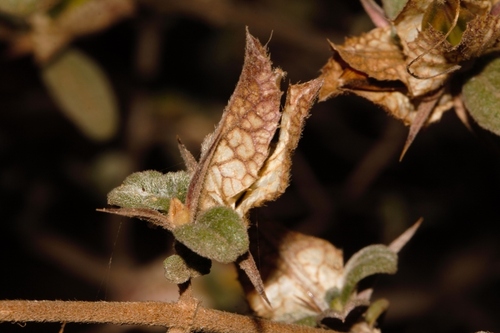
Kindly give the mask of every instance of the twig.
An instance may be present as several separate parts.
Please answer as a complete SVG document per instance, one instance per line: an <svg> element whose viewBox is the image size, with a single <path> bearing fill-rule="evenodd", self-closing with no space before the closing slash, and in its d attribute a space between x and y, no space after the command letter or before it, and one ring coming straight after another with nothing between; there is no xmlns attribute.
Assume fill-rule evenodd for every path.
<svg viewBox="0 0 500 333"><path fill-rule="evenodd" d="M193 319L193 307L180 303L146 302L90 302L68 301L0 301L0 322L61 322L98 323L172 327L184 327L193 331L252 333L272 332L289 333L305 333L334 332L303 326L273 322L266 320L199 307Z"/></svg>

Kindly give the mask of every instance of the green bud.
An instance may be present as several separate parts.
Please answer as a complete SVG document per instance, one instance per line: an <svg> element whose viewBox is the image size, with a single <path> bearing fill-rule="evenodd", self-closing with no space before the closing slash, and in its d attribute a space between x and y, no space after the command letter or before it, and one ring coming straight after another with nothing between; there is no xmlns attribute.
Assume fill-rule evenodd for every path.
<svg viewBox="0 0 500 333"><path fill-rule="evenodd" d="M163 263L165 271L165 276L168 281L172 283L179 284L183 283L193 278L208 274L210 271L211 265L211 261L198 255L182 244L178 242L175 242L175 250L177 253L165 259Z"/></svg>
<svg viewBox="0 0 500 333"><path fill-rule="evenodd" d="M166 258L163 263L164 268L165 272L164 274L166 279L171 283L180 284L185 282L192 278L191 271L182 257L176 254L175 254Z"/></svg>

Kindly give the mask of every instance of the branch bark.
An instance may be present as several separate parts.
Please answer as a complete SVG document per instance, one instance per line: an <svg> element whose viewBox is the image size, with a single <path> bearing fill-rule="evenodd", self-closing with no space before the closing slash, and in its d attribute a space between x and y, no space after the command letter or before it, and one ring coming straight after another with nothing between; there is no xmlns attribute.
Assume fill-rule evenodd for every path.
<svg viewBox="0 0 500 333"><path fill-rule="evenodd" d="M275 332L286 333L319 333L328 331L303 326L274 322L257 318L203 308L194 303L132 302L94 302L72 301L42 301L10 300L8 301L0 301L0 322L51 322L102 323L122 325L128 325L161 326L171 328L182 328L188 331L251 333Z"/></svg>

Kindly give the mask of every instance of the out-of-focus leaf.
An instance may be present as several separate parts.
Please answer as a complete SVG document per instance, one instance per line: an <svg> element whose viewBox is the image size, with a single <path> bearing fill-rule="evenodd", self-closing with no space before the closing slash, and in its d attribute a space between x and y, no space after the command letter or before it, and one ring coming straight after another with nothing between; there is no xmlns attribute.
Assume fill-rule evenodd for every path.
<svg viewBox="0 0 500 333"><path fill-rule="evenodd" d="M0 12L2 12L13 16L24 17L28 16L36 12L40 11L44 11L48 9L56 4L62 0L0 0Z"/></svg>
<svg viewBox="0 0 500 333"><path fill-rule="evenodd" d="M96 157L92 162L88 170L89 185L97 192L106 195L110 189L121 183L124 179L133 172L135 163L132 156L123 151L114 150L112 151L106 151Z"/></svg>
<svg viewBox="0 0 500 333"><path fill-rule="evenodd" d="M68 118L86 135L91 139L100 141L109 139L114 136L118 123L118 115L117 104L114 93L106 76L94 61L77 50L68 49L58 57L42 68L42 77L51 95Z"/></svg>
<svg viewBox="0 0 500 333"><path fill-rule="evenodd" d="M59 5L52 10L50 14L53 16L57 16L63 12L83 5L87 2L93 1L95 0L62 0Z"/></svg>
<svg viewBox="0 0 500 333"><path fill-rule="evenodd" d="M409 0L382 0L382 4L385 12L388 18L392 20L393 19L400 13L408 1Z"/></svg>
<svg viewBox="0 0 500 333"><path fill-rule="evenodd" d="M30 17L31 31L29 34L29 46L39 64L45 64L50 61L54 56L74 39L81 36L102 31L110 26L123 19L132 15L135 9L135 1L131 0L77 0L73 1L66 1L49 12L38 12ZM14 47L14 49L20 47L22 49L27 47L22 44Z"/></svg>
<svg viewBox="0 0 500 333"><path fill-rule="evenodd" d="M368 325L372 327L375 325L376 321L380 316L383 313L387 310L389 306L389 302L388 300L383 298L384 299L379 299L371 304L367 310L365 314L365 318Z"/></svg>
<svg viewBox="0 0 500 333"><path fill-rule="evenodd" d="M365 11L371 19L375 26L378 27L383 27L388 26L390 25L387 16L382 8L373 0L361 0L361 3Z"/></svg>
<svg viewBox="0 0 500 333"><path fill-rule="evenodd" d="M135 9L135 2L131 0L74 0L69 5L61 14L57 19L56 23L60 29L74 36L79 36L97 32L107 28L118 21L133 14Z"/></svg>
<svg viewBox="0 0 500 333"><path fill-rule="evenodd" d="M37 10L32 12L27 21L30 25L30 32L25 35L21 38L14 40L12 49L16 52L33 52L37 61L42 64L46 63L64 47L77 37L101 31L121 20L132 15L135 10L135 1L130 0L43 0L37 3Z"/></svg>
<svg viewBox="0 0 500 333"><path fill-rule="evenodd" d="M463 89L463 99L466 107L470 114L480 126L500 136L500 58L496 58L488 63L479 74L473 77L464 84Z"/></svg>

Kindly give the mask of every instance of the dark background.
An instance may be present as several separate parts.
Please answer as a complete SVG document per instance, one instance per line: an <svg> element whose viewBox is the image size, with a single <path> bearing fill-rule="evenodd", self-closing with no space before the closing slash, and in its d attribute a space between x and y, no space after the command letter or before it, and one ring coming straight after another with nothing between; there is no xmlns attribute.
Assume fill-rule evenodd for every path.
<svg viewBox="0 0 500 333"><path fill-rule="evenodd" d="M94 211L106 205L106 193L133 171L154 169L166 172L183 169L174 138L179 135L196 157L203 137L212 131L238 79L243 60L245 26L268 47L274 64L288 73L283 85L315 78L330 54L326 39L341 43L343 39L373 27L356 1L261 0L257 1L215 1L207 7L207 1L140 1L135 15L101 32L75 40L72 45L92 57L108 75L120 104L120 128L116 136L107 142L94 142L82 134L58 109L41 81L39 68L30 56L7 57L8 44L3 42L0 63L0 260L1 264L0 299L67 300L175 300L176 289L164 282L161 262L172 246L169 234L137 220L124 219ZM375 297L385 297L392 303L381 327L383 332L448 332L499 331L500 231L500 140L479 128L470 133L452 111L420 133L402 162L397 161L408 130L380 109L357 97L343 96L314 106L294 160L291 186L281 198L252 214L256 220L279 221L297 230L328 239L343 250L347 258L361 247L374 243L389 243L422 215L426 221L400 255L400 269L396 276L382 276L377 284ZM233 269L217 265L214 273L199 284L200 294L206 295L205 305L243 313L245 300L238 290ZM59 325L30 323L25 326L1 323L0 332L57 332ZM136 328L67 324L65 332L128 330L140 331ZM147 37L153 48L147 51L143 44ZM140 65L145 58L151 65Z"/></svg>

